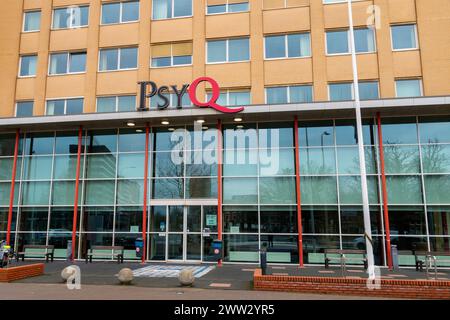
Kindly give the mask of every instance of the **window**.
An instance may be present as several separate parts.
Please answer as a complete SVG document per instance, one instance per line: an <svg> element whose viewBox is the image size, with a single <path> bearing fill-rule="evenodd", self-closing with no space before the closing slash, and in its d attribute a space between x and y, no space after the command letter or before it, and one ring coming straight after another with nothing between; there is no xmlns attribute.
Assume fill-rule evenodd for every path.
<svg viewBox="0 0 450 320"><path fill-rule="evenodd" d="M304 34L291 34L287 35L267 36L265 38L265 59L283 58L306 57L311 56L310 40L310 36L309 32Z"/></svg>
<svg viewBox="0 0 450 320"><path fill-rule="evenodd" d="M402 80L396 80L396 95L398 98L407 97L417 97L422 96L422 87L421 80L419 79L406 79Z"/></svg>
<svg viewBox="0 0 450 320"><path fill-rule="evenodd" d="M300 6L304 4L305 2L301 0L263 0L263 8L266 9L284 8Z"/></svg>
<svg viewBox="0 0 450 320"><path fill-rule="evenodd" d="M350 43L349 30L338 30L336 31L327 31L326 35L327 55L339 54L349 54L350 52L351 44ZM355 46L355 53L370 53L376 51L375 42L375 37L373 29L369 28L363 28L354 30Z"/></svg>
<svg viewBox="0 0 450 320"><path fill-rule="evenodd" d="M177 107L178 102L178 98L176 94L174 93L165 92L165 93L161 94L169 100L169 106L172 107ZM161 98L158 96L154 96L154 97L150 99L150 108L154 108L154 109L158 108L158 105L164 105L165 101ZM183 107L185 107L192 106L192 102L190 100L188 93L186 93L182 96L181 105Z"/></svg>
<svg viewBox="0 0 450 320"><path fill-rule="evenodd" d="M354 99L353 83L349 82L350 83L337 83L329 84L329 97L330 101L349 101ZM365 81L365 82L359 82L360 100L370 100L379 98L379 87L377 81Z"/></svg>
<svg viewBox="0 0 450 320"><path fill-rule="evenodd" d="M62 29L82 27L88 25L89 6L72 6L70 7L54 9L53 12L53 29Z"/></svg>
<svg viewBox="0 0 450 320"><path fill-rule="evenodd" d="M312 97L312 85L303 85L301 86L288 86L274 87L266 88L266 100L267 104L297 103L307 103L312 102L313 98Z"/></svg>
<svg viewBox="0 0 450 320"><path fill-rule="evenodd" d="M21 102L17 102L16 107L16 117L29 117L33 116L33 101L23 101Z"/></svg>
<svg viewBox="0 0 450 320"><path fill-rule="evenodd" d="M24 77L35 76L36 74L36 66L37 56L35 55L30 55L26 56L22 56L20 59L20 68L19 75L20 77Z"/></svg>
<svg viewBox="0 0 450 320"><path fill-rule="evenodd" d="M249 10L249 3L248 1L236 0L208 0L207 10L207 14L216 14L227 13L240 12L244 12Z"/></svg>
<svg viewBox="0 0 450 320"><path fill-rule="evenodd" d="M100 49L99 71L107 71L120 70L133 69L137 68L137 60L138 48L116 48L114 49Z"/></svg>
<svg viewBox="0 0 450 320"><path fill-rule="evenodd" d="M41 11L32 11L28 12L24 12L24 19L23 30L24 32L28 32L39 31L40 29Z"/></svg>
<svg viewBox="0 0 450 320"><path fill-rule="evenodd" d="M85 72L86 64L86 52L74 52L72 53L68 52L63 53L55 53L50 55L50 59L49 74L52 75L65 74L76 73L80 73Z"/></svg>
<svg viewBox="0 0 450 320"><path fill-rule="evenodd" d="M139 21L139 1L128 1L126 2L120 2L106 3L102 4L102 24L114 24L130 22Z"/></svg>
<svg viewBox="0 0 450 320"><path fill-rule="evenodd" d="M219 105L230 106L237 106L250 105L251 103L250 91L248 90L223 90L220 94L218 99L217 102ZM211 92L207 92L207 101L209 101L212 97L212 96Z"/></svg>
<svg viewBox="0 0 450 320"><path fill-rule="evenodd" d="M418 48L417 39L416 29L416 25L397 25L395 26L391 26L392 46L393 50L409 50Z"/></svg>
<svg viewBox="0 0 450 320"><path fill-rule="evenodd" d="M193 50L191 41L187 43L179 43L169 44L153 45L151 48L152 52L151 65L153 67L166 67L184 65L188 65L192 64L192 54Z"/></svg>
<svg viewBox="0 0 450 320"><path fill-rule="evenodd" d="M238 39L215 40L207 41L207 63L220 63L231 62L248 61L250 57L249 48L249 38L236 38Z"/></svg>
<svg viewBox="0 0 450 320"><path fill-rule="evenodd" d="M47 102L46 115L62 115L81 114L83 111L83 98L76 98L72 99L66 99L48 100Z"/></svg>
<svg viewBox="0 0 450 320"><path fill-rule="evenodd" d="M192 16L192 0L153 0L153 20L168 19L182 17Z"/></svg>
<svg viewBox="0 0 450 320"><path fill-rule="evenodd" d="M136 111L136 96L131 95L129 96L121 96L99 97L97 99L97 112L117 112Z"/></svg>

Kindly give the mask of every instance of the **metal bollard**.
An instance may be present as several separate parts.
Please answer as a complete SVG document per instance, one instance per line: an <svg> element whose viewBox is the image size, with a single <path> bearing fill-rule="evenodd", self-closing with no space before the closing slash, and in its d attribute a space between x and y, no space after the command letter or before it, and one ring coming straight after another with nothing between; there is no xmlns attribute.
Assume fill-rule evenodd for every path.
<svg viewBox="0 0 450 320"><path fill-rule="evenodd" d="M267 273L267 250L264 248L260 250L260 266L262 271L262 275L266 275Z"/></svg>

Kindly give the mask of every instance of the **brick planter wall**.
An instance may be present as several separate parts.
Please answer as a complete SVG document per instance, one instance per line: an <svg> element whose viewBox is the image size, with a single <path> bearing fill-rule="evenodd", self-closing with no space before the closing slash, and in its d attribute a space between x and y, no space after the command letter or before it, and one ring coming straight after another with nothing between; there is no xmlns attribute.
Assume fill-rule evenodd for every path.
<svg viewBox="0 0 450 320"><path fill-rule="evenodd" d="M261 269L256 269L253 276L255 290L299 292L321 294L347 295L381 297L402 298L439 299L450 299L450 281L418 280L411 280L381 279L381 288L372 290L368 289L366 285L366 279L339 278L325 277L282 276L266 275L261 275Z"/></svg>
<svg viewBox="0 0 450 320"><path fill-rule="evenodd" d="M0 269L0 282L9 282L21 279L37 276L44 274L44 263L39 263L37 264L33 264L20 266L16 267L4 268Z"/></svg>

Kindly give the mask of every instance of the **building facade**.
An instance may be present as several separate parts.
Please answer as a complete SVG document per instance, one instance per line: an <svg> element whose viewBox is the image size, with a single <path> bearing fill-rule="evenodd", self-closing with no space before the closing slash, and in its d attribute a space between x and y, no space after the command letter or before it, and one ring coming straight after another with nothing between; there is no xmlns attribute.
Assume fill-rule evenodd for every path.
<svg viewBox="0 0 450 320"><path fill-rule="evenodd" d="M89 0L3 0L0 18L0 239L8 239L17 250L28 244L54 244L58 258L67 257L68 242L74 240L72 257L83 260L90 245L125 246L127 259L139 260L135 250L135 238L144 238L144 261L215 261L211 245L214 239L223 240L224 262L258 262L260 248L267 247L271 263L315 264L324 262L324 249L365 249L365 241L348 12L345 0ZM389 243L409 252L401 256L401 265L414 265L412 250L450 251L450 43L450 2L446 0L376 0L352 2L360 95L373 242L376 263L382 266L391 264Z"/></svg>

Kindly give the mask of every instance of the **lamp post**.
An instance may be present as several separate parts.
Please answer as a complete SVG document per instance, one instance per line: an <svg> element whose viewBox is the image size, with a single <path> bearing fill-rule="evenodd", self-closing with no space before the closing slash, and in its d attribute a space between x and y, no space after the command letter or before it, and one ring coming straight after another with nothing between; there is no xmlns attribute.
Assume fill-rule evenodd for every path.
<svg viewBox="0 0 450 320"><path fill-rule="evenodd" d="M374 261L372 237L370 217L370 210L369 203L367 179L365 163L365 157L363 136L363 132L361 110L361 104L359 92L359 88L358 73L353 22L352 0L347 0L349 23L350 44L351 50L353 75L354 89L354 97L358 143L359 159L360 163L361 185L363 209L365 236L369 278L374 278Z"/></svg>
<svg viewBox="0 0 450 320"><path fill-rule="evenodd" d="M321 135L321 143L322 159L322 169L323 171L325 167L324 152L324 136L330 136L330 133L326 131L324 131Z"/></svg>

